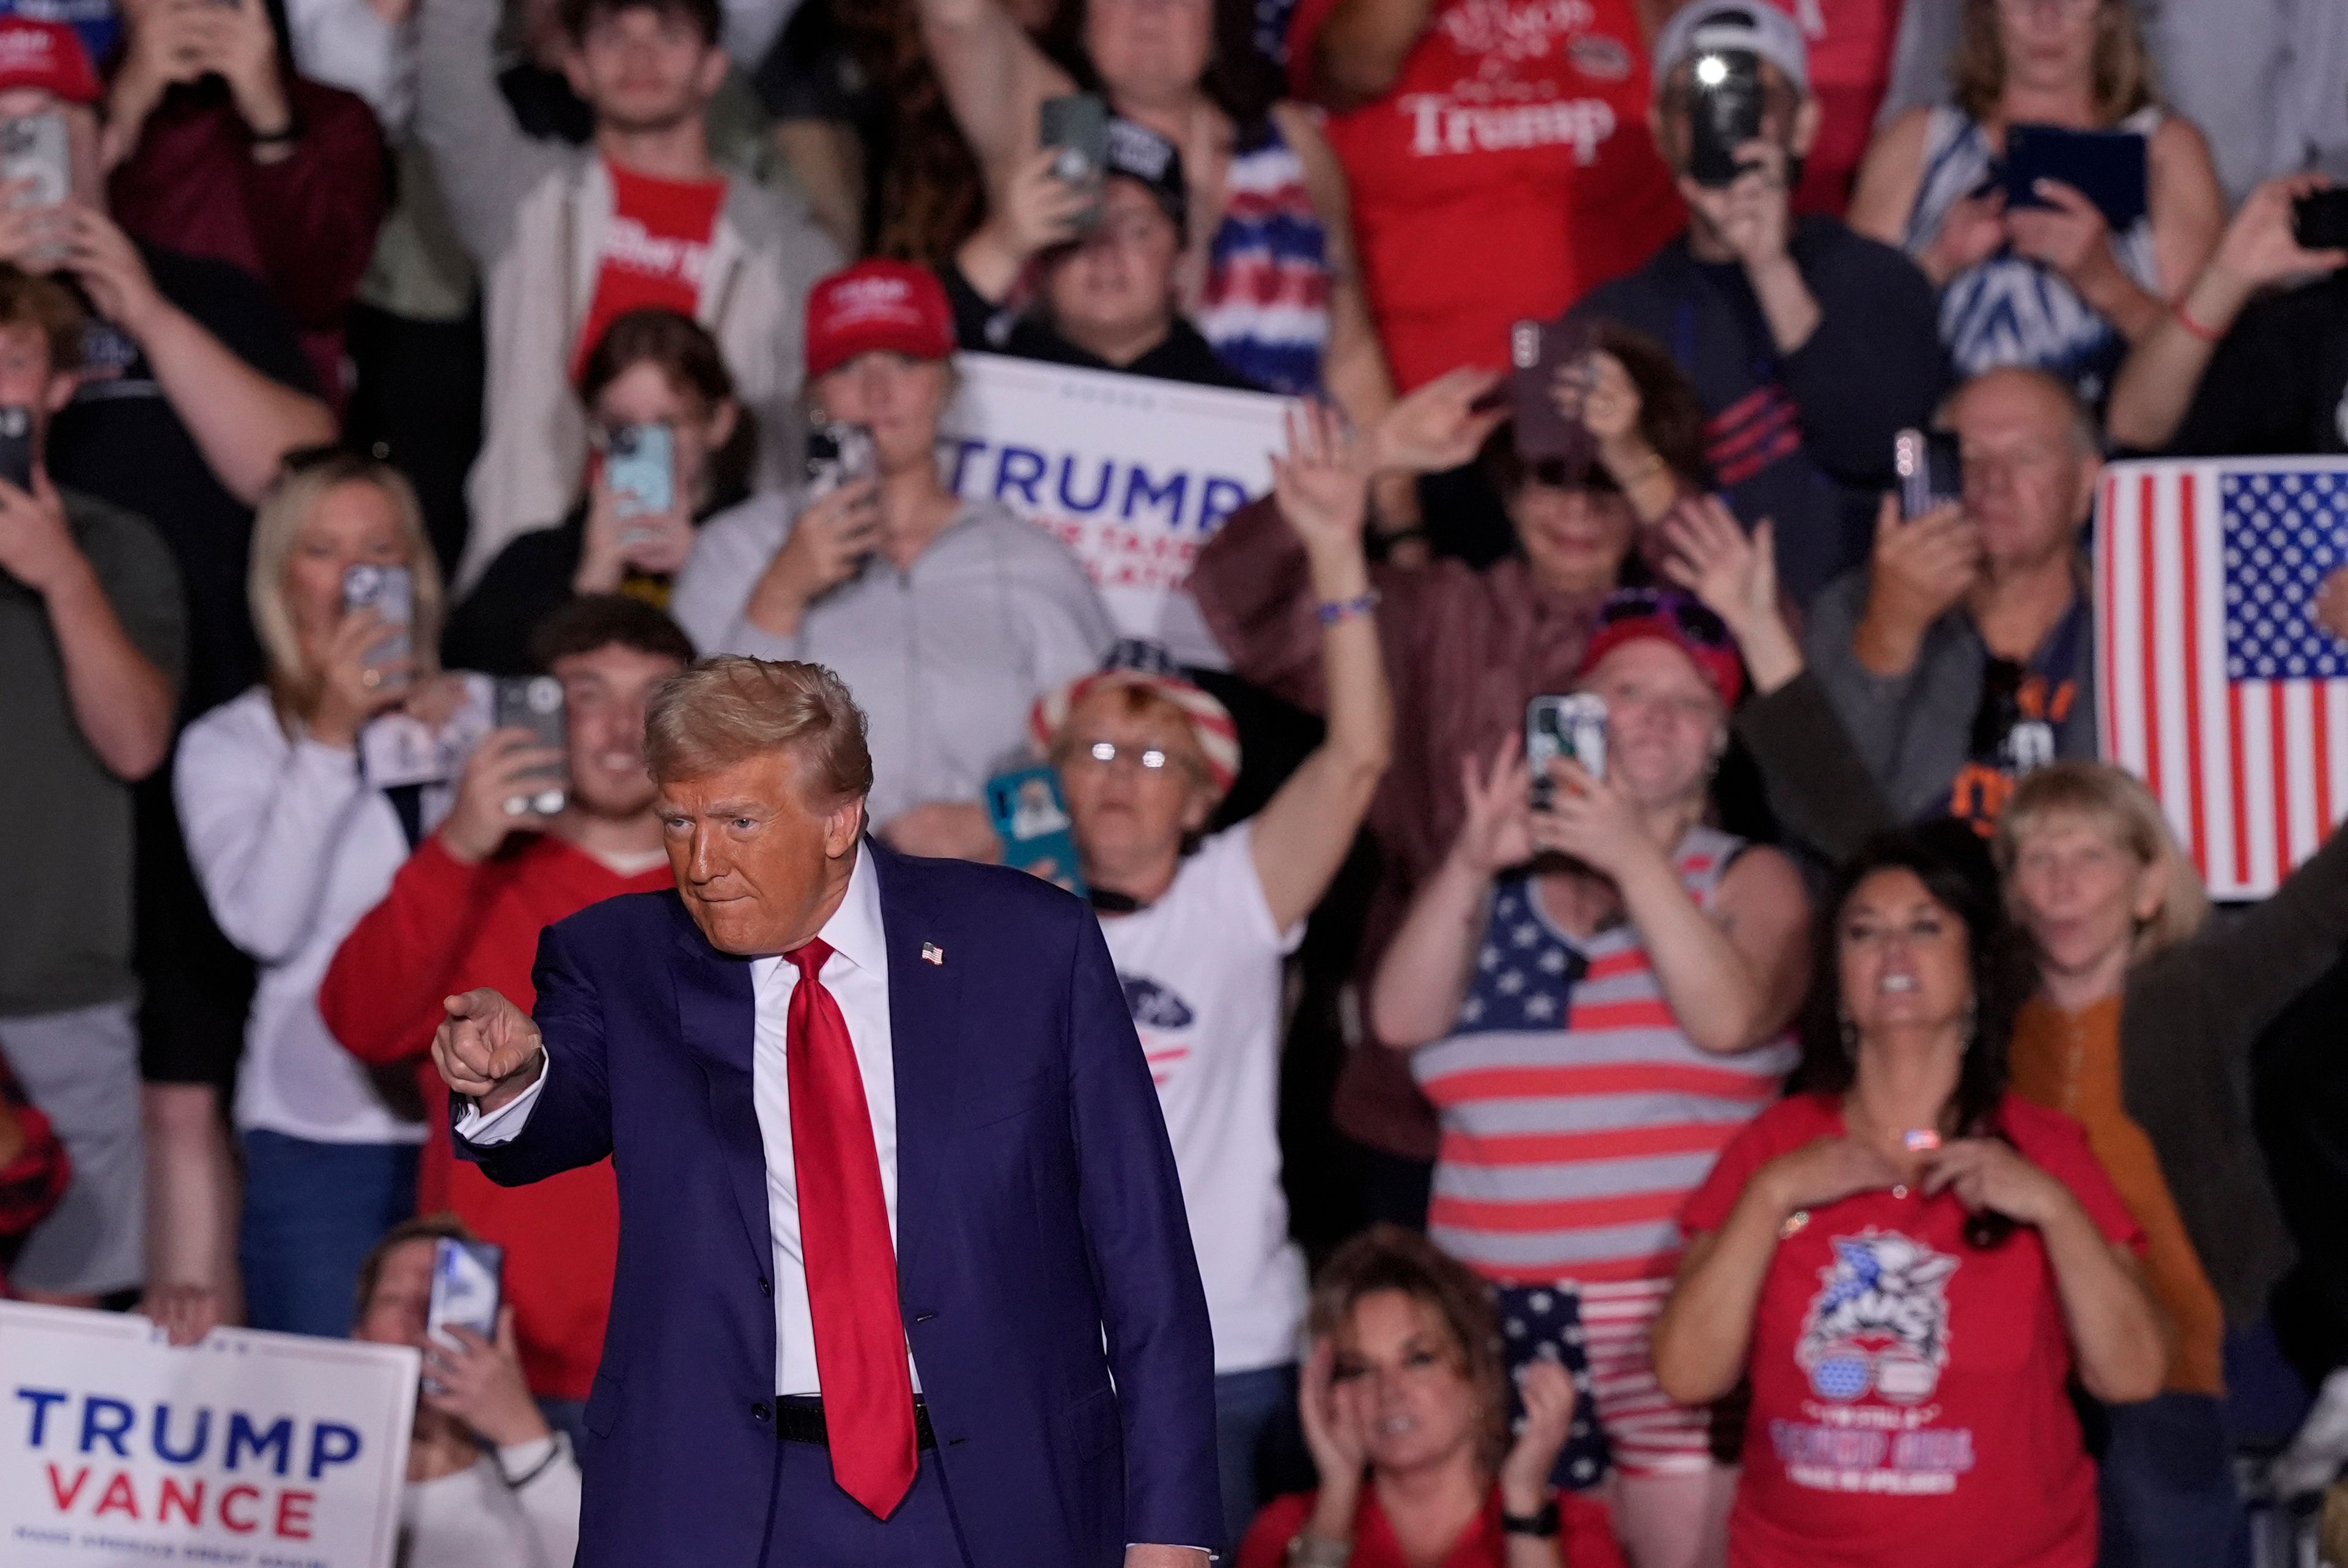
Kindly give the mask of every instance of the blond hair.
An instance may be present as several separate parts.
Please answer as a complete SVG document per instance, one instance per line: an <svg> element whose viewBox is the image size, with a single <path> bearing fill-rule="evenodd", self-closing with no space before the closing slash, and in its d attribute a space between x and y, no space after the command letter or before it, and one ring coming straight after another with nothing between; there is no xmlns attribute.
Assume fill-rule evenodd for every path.
<svg viewBox="0 0 2348 1568"><path fill-rule="evenodd" d="M811 803L828 806L869 794L873 777L864 715L838 675L823 665L802 661L770 661L738 655L703 659L659 686L646 713L646 758L650 774L657 783L700 777L771 752L789 750L806 764L802 778Z"/></svg>
<svg viewBox="0 0 2348 1568"><path fill-rule="evenodd" d="M2065 760L2037 769L2021 780L2000 816L1993 852L2001 876L2010 879L2026 837L2058 818L2085 819L2097 826L2143 866L2166 868L2166 892L2160 908L2137 931L2131 958L2138 961L2192 936L2207 917L2210 903L2198 870L2178 844L2157 799L2135 775L2106 764Z"/></svg>
<svg viewBox="0 0 2348 1568"><path fill-rule="evenodd" d="M281 719L306 712L317 694L321 677L304 654L285 591L288 565L302 528L332 492L347 484L371 485L393 503L413 588L409 641L418 677L438 673L438 647L445 605L444 587L416 493L406 477L386 464L358 454L336 452L286 470L274 484L255 515L247 578L248 603L267 666L266 678Z"/></svg>
<svg viewBox="0 0 2348 1568"><path fill-rule="evenodd" d="M2091 106L2097 125L2110 126L2156 101L2152 59L2129 0L2098 0L2096 21L2097 34L2091 62ZM1959 45L1953 68L1955 103L1976 121L1989 123L1999 120L2006 73L1997 0L1964 0Z"/></svg>

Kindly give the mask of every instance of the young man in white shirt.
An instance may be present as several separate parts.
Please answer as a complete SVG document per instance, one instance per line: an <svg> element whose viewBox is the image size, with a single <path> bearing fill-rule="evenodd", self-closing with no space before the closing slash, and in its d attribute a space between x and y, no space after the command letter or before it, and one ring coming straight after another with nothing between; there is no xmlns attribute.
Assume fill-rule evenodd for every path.
<svg viewBox="0 0 2348 1568"><path fill-rule="evenodd" d="M1220 703L1164 666L1112 668L1073 682L1037 703L1033 728L1062 777L1082 866L1156 1082L1178 1166L1215 1338L1218 1460L1229 1550L1236 1547L1253 1512L1256 1450L1269 1423L1293 1397L1298 1331L1305 1303L1305 1266L1288 1235L1277 1130L1282 960L1346 856L1390 757L1392 718L1363 545L1367 470L1325 409L1292 415L1290 456L1273 461L1278 507L1305 545L1322 622L1329 694L1326 737L1255 816L1201 841L1198 837L1237 774L1236 727Z"/></svg>

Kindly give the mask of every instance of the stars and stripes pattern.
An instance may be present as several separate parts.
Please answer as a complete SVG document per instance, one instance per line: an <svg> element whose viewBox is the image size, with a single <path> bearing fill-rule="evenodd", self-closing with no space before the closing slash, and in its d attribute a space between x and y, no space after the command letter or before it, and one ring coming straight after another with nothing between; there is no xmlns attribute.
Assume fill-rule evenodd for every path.
<svg viewBox="0 0 2348 1568"><path fill-rule="evenodd" d="M2311 604L2327 579L2348 559L2348 460L2291 458L2117 463L2107 472L2100 493L2096 570L2102 754L2146 780L2217 898L2263 897L2317 847L2348 807L2348 647L2315 623Z"/></svg>

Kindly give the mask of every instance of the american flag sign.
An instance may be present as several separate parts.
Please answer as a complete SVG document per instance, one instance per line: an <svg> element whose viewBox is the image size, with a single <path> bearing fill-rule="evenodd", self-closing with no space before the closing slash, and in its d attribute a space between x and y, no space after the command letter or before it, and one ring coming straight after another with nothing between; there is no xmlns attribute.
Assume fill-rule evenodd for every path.
<svg viewBox="0 0 2348 1568"><path fill-rule="evenodd" d="M2348 646L2315 622L2312 602L2330 575L2348 561L2348 459L2306 458L2119 462L2106 470L2099 500L2095 563L2101 752L2147 782L2217 898L2250 898L2271 894L2348 811Z"/></svg>

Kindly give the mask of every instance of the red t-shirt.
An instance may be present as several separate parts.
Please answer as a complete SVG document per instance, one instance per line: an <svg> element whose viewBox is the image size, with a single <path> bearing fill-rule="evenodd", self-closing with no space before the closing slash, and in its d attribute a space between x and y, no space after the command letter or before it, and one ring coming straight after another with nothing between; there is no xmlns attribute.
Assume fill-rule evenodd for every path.
<svg viewBox="0 0 2348 1568"><path fill-rule="evenodd" d="M1390 93L1372 104L1328 118L1327 133L1348 178L1368 301L1398 385L1405 391L1461 364L1504 365L1507 330L1516 320L1553 318L1593 286L1641 266L1684 223L1684 212L1647 128L1650 63L1631 0L1441 0ZM1291 31L1291 59L1300 95L1308 87L1317 35L1340 0L1302 0Z"/></svg>
<svg viewBox="0 0 2348 1568"><path fill-rule="evenodd" d="M1771 0L1776 8L1793 16L1806 30L1811 89L1821 108L1820 130L1805 162L1804 176L1793 200L1797 211L1841 217L1848 203L1855 176L1872 137L1874 122L1889 85L1892 53L1900 26L1901 0Z"/></svg>
<svg viewBox="0 0 2348 1568"><path fill-rule="evenodd" d="M724 179L681 181L640 175L606 159L614 196L613 217L604 238L592 302L574 350L573 380L612 322L633 310L664 307L690 317L695 315L717 217L726 191Z"/></svg>
<svg viewBox="0 0 2348 1568"><path fill-rule="evenodd" d="M1610 1511L1601 1500L1588 1493L1566 1491L1557 1493L1561 1513L1560 1554L1570 1568L1628 1568L1612 1532ZM1303 1492L1279 1496L1260 1512L1239 1549L1237 1568L1285 1568L1288 1545L1310 1518L1317 1493ZM1410 1568L1374 1486L1365 1486L1357 1507L1350 1568ZM1499 1493L1495 1487L1483 1512L1442 1560L1439 1568L1506 1568L1508 1538L1502 1529Z"/></svg>
<svg viewBox="0 0 2348 1568"><path fill-rule="evenodd" d="M1997 1247L1976 1249L1962 1238L1967 1212L1956 1196L1898 1188L1858 1195L1821 1208L1775 1252L1757 1307L1748 1363L1754 1395L1731 1530L1731 1568L2091 1568L2098 1552L2096 1474L2065 1389L2074 1358L2052 1271L2038 1232L2023 1226ZM1776 1156L1845 1130L1838 1098L1800 1094L1764 1112L1730 1144L1683 1215L1690 1235L1719 1228L1756 1171ZM1999 1114L2017 1150L2065 1184L2111 1241L2140 1246L2141 1234L2074 1120L2009 1095Z"/></svg>

